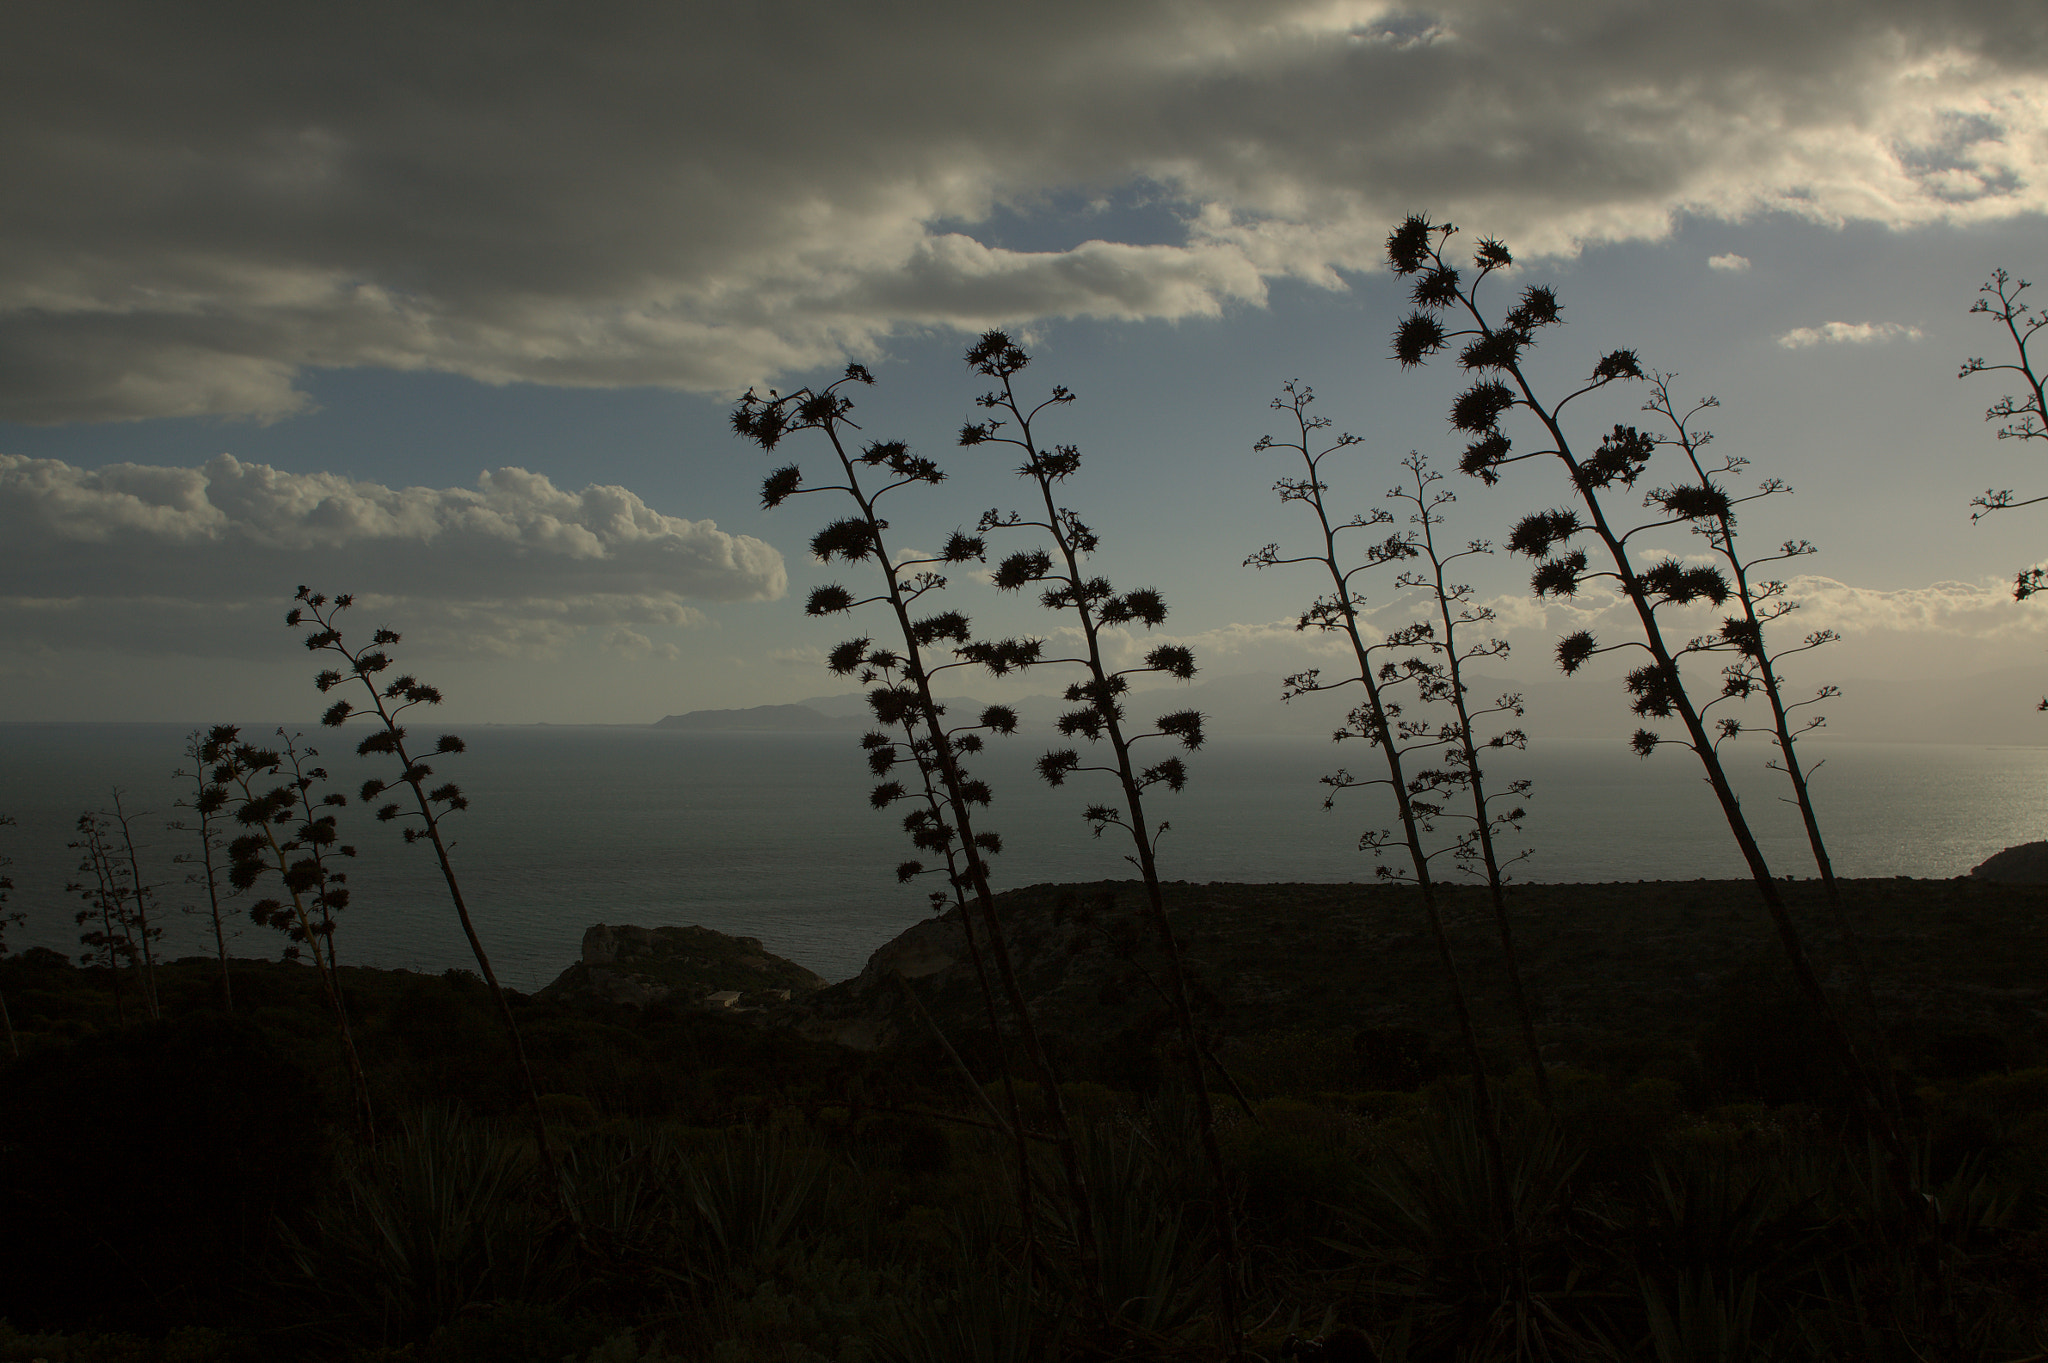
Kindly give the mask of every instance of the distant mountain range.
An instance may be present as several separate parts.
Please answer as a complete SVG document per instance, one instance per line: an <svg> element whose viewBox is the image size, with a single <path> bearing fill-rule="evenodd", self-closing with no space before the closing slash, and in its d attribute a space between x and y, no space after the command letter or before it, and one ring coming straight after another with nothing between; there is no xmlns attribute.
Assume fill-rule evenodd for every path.
<svg viewBox="0 0 2048 1363"><path fill-rule="evenodd" d="M2048 743L2048 716L2035 711L2048 686L2048 668L2002 670L1949 679L1914 681L1845 679L1840 695L1799 713L1827 715L1826 736L1845 741L1913 741L2034 745ZM1127 700L1131 713L1143 721L1156 712L1194 708L1207 715L1212 736L1328 735L1343 723L1348 709L1364 699L1357 686L1283 702L1279 678L1255 674L1219 677L1190 685L1136 691ZM1467 684L1475 700L1490 703L1502 694L1520 694L1526 714L1506 724L1525 728L1533 741L1624 740L1641 722L1630 711L1618 677L1548 678L1532 681L1472 675ZM858 732L871 726L865 698L860 692L808 698L801 703L691 712L664 717L653 727L712 732ZM1043 731L1072 706L1055 695L1041 694L1004 702L1017 711L1026 731ZM955 696L941 698L951 714L969 720L988 704L984 700ZM1743 715L1747 725L1767 725L1769 713L1759 703ZM1796 696L1812 696L1809 686L1796 689ZM1649 727L1676 730L1675 721Z"/></svg>

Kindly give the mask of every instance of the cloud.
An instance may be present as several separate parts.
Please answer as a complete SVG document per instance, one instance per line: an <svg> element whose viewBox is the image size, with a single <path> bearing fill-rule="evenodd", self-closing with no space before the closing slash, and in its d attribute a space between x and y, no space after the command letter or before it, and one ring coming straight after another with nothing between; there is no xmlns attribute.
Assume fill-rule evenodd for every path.
<svg viewBox="0 0 2048 1363"><path fill-rule="evenodd" d="M1737 273L1747 272L1751 267L1751 262L1747 257L1733 253L1711 256L1708 261L1709 268L1718 271Z"/></svg>
<svg viewBox="0 0 2048 1363"><path fill-rule="evenodd" d="M641 632L649 626L684 627L703 618L691 601L774 600L787 589L783 560L764 542L656 511L624 487L593 485L572 493L517 467L486 472L473 488L393 488L325 473L293 474L221 454L199 469L117 464L89 470L58 461L0 455L0 538L10 546L10 571L0 602L0 635L26 645L210 653L274 650L277 624L296 584L357 594L359 619L373 612L456 651L523 655L556 653L597 628L601 645L635 658L672 652Z"/></svg>
<svg viewBox="0 0 2048 1363"><path fill-rule="evenodd" d="M1801 603L1801 628L1833 628L1847 635L1892 632L1941 636L1952 639L2023 645L2031 653L2048 633L2048 613L2014 602L2010 580L1944 581L1917 588L1883 590L1852 586L1831 578L1808 575L1788 580L1788 596Z"/></svg>
<svg viewBox="0 0 2048 1363"><path fill-rule="evenodd" d="M2015 604L2009 580L1941 581L1921 587L1890 589L1856 586L1817 574L1786 578L1784 598L1795 604L1795 612L1772 632L1791 640L1816 630L1831 629L1851 639L1901 635L2037 648L2048 631L2048 613ZM1495 612L1497 629L1538 644L1572 630L1587 629L1615 640L1635 636L1636 613L1618 593L1598 592L1567 600L1538 600L1528 594L1505 594L1479 603ZM1703 604L1684 611L1667 607L1658 613L1670 637L1681 638L1708 631L1728 611Z"/></svg>
<svg viewBox="0 0 2048 1363"><path fill-rule="evenodd" d="M0 418L44 422L216 413L277 419L304 408L295 375L311 366L451 371L485 381L723 390L882 349L904 328L977 328L1059 317L1184 318L1259 304L1280 277L1340 288L1346 271L1376 271L1387 225L1418 206L1510 240L1524 255L1572 252L1582 243L1666 236L1678 213L1734 219L1767 212L1896 226L1987 221L2048 210L2048 20L2032 0L1828 0L1791 10L1759 0L1695 7L1453 0L1418 8L1368 0L1053 0L1034 6L679 5L641 0L476 11L443 3L165 7L136 0L83 0L10 14L0 129L12 207L0 224ZM989 227L999 209L1030 215L1061 195L1089 205L1145 199L1168 226L1122 241L1115 210L1079 214L1072 239L1038 251L1004 248Z"/></svg>
<svg viewBox="0 0 2048 1363"><path fill-rule="evenodd" d="M1954 667L1971 672L2032 661L2048 641L2048 611L2014 603L2010 580L1942 581L1920 587L1887 589L1857 586L1817 574L1788 577L1784 597L1795 610L1768 632L1780 649L1822 629L1837 632L1861 671L1886 673ZM1642 637L1634 608L1617 592L1592 590L1578 597L1538 599L1526 592L1505 592L1476 599L1472 605L1493 614L1482 633L1512 641L1512 661L1484 664L1481 670L1534 677L1550 674L1552 650L1560 636L1587 629L1603 644L1619 644ZM1189 645L1210 674L1258 668L1279 674L1313 664L1339 674L1349 665L1349 645L1340 635L1296 632L1293 620L1227 624L1179 635L1104 630L1101 634L1117 666L1135 666L1145 649L1163 641ZM1384 601L1361 614L1372 640L1432 614L1433 605L1426 595L1414 593ZM1668 640L1676 643L1714 632L1729 609L1702 604L1686 609L1667 607L1658 613ZM1710 673L1720 662L1711 654L1703 665ZM1461 631L1468 644L1475 634Z"/></svg>
<svg viewBox="0 0 2048 1363"><path fill-rule="evenodd" d="M1819 327L1803 327L1790 330L1779 337L1777 342L1782 348L1793 349L1806 348L1821 344L1850 344L1865 345L1898 339L1917 340L1923 335L1919 327L1891 322L1875 323L1844 323L1830 321Z"/></svg>

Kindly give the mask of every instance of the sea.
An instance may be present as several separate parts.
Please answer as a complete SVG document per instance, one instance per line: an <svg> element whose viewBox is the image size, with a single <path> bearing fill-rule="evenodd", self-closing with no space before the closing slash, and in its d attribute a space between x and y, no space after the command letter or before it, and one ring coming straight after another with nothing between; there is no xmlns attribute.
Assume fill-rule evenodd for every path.
<svg viewBox="0 0 2048 1363"><path fill-rule="evenodd" d="M497 974L511 988L534 991L575 961L591 924L698 925L748 937L834 981L856 975L874 950L928 914L933 877L899 885L893 868L915 853L900 828L903 807L877 812L866 798L872 784L855 733L699 733L642 726L465 726L466 753L435 760L438 777L458 781L472 803L451 819L454 864ZM144 876L156 886L169 958L212 951L201 899L172 856L197 849L193 835L168 831L190 784L174 780L192 725L54 723L0 725L0 843L12 881L6 947L44 946L77 955L76 824L82 811L111 809L117 788L134 830ZM1163 874L1187 882L1373 882L1377 870L1359 835L1392 822L1392 798L1379 788L1333 791L1320 779L1342 765L1362 774L1377 755L1361 744L1292 737L1215 739L1188 757L1187 788L1149 796L1147 816L1168 825L1159 847ZM2043 837L2048 747L1810 741L1802 746L1838 875L1956 877L2001 849ZM1525 820L1502 844L1530 854L1511 869L1517 879L1552 883L1745 878L1747 872L1691 753L1673 747L1640 759L1619 742L1542 744L1497 756L1489 781L1530 780ZM408 844L353 801L362 780L383 770L354 753L354 738L313 727L306 738L350 804L339 812L353 898L336 936L341 963L436 972L474 966L428 847ZM1120 801L1108 776L1075 775L1063 789L1046 788L1031 769L1040 748L1022 738L996 741L973 765L996 794L976 825L1002 834L996 887L1135 877L1120 829L1091 837L1083 806ZM1806 877L1814 870L1783 776L1765 766L1773 750L1747 739L1726 756L1774 873ZM284 940L236 912L232 955L276 956ZM246 736L271 743L271 726L247 725Z"/></svg>

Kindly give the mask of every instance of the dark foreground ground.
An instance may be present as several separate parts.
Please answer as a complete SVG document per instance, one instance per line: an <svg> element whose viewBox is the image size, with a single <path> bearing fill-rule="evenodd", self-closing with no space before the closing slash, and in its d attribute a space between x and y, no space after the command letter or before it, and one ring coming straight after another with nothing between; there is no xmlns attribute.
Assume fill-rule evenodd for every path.
<svg viewBox="0 0 2048 1363"><path fill-rule="evenodd" d="M0 962L15 1057L0 1077L0 1363L239 1363L292 1358L469 1363L777 1363L1215 1357L1213 1184L1197 1152L1161 995L1158 946L1134 926L1134 884L1035 886L1002 897L1007 931L1101 1192L1094 1267L1076 1260L1050 1149L1035 1153L1040 1272L1025 1276L1010 1145L990 1129L1000 1052L952 921L920 924L880 950L862 977L828 988L744 938L606 931L557 988L513 1001L558 1157L555 1184L541 1179L504 1030L474 975L346 969L341 984L378 1118L374 1143L353 1115L335 1021L305 965L232 961L232 1012L212 960L162 966L151 1020L134 971L82 970L45 951ZM1517 1192L1505 1205L1488 1193L1435 943L1409 889L1326 885L1174 885L1169 908L1197 979L1202 1029L1238 1092L1221 1110L1231 1216L1246 1250L1245 1324L1259 1358L1282 1358L1288 1334L1364 1340L1385 1360L1536 1357L1521 1320L1557 1358L1945 1359L2004 1363L2048 1351L2048 888L1906 879L1846 883L1879 1008L1869 1019L1814 884L1787 885L1820 963L1866 1047L1893 1060L1915 1162L1940 1222L1931 1250L1877 1175L1836 1057L1798 996L1751 885L1714 882L1518 887L1509 906L1556 1104L1540 1112L1504 985L1498 931L1482 894L1455 890L1447 905L1453 949L1476 1006ZM1076 1275L1093 1273L1117 1306L1091 1324ZM1042 1094L1024 1084L1026 1126L1044 1123Z"/></svg>

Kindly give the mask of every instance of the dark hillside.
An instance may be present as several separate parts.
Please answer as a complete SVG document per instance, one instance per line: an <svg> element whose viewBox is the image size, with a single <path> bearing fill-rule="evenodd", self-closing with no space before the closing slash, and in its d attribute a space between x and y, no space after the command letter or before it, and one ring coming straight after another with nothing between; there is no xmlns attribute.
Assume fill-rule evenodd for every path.
<svg viewBox="0 0 2048 1363"><path fill-rule="evenodd" d="M1780 951L1748 881L1511 886L1510 908L1547 1058L1593 1068L1697 1079L1698 1046L1744 1048L1765 1040L1748 1034L1778 1028L1780 1050L1801 1045L1799 1016ZM1433 1044L1450 1016L1434 946L1409 886L1178 884L1168 887L1170 908L1201 989L1208 1027L1225 1047L1276 1033L1344 1033L1370 1069L1375 1046ZM1973 1047L2010 1065L2048 1058L2048 886L1900 879L1844 882L1895 1052L1929 1063ZM1021 888L999 897L1025 988L1045 1027L1082 1051L1129 1045L1160 1023L1157 954L1134 928L1135 882ZM790 1011L807 1034L861 1048L923 1042L924 1026L889 975L910 977L941 1027L969 1034L987 1030L955 919L920 923L877 952L860 976L801 999ZM1510 1065L1512 1016L1484 891L1453 886L1444 891L1453 943L1480 1022ZM1786 886L1834 986L1846 997L1847 981L1816 882ZM1362 1071L1330 1087L1399 1087Z"/></svg>

